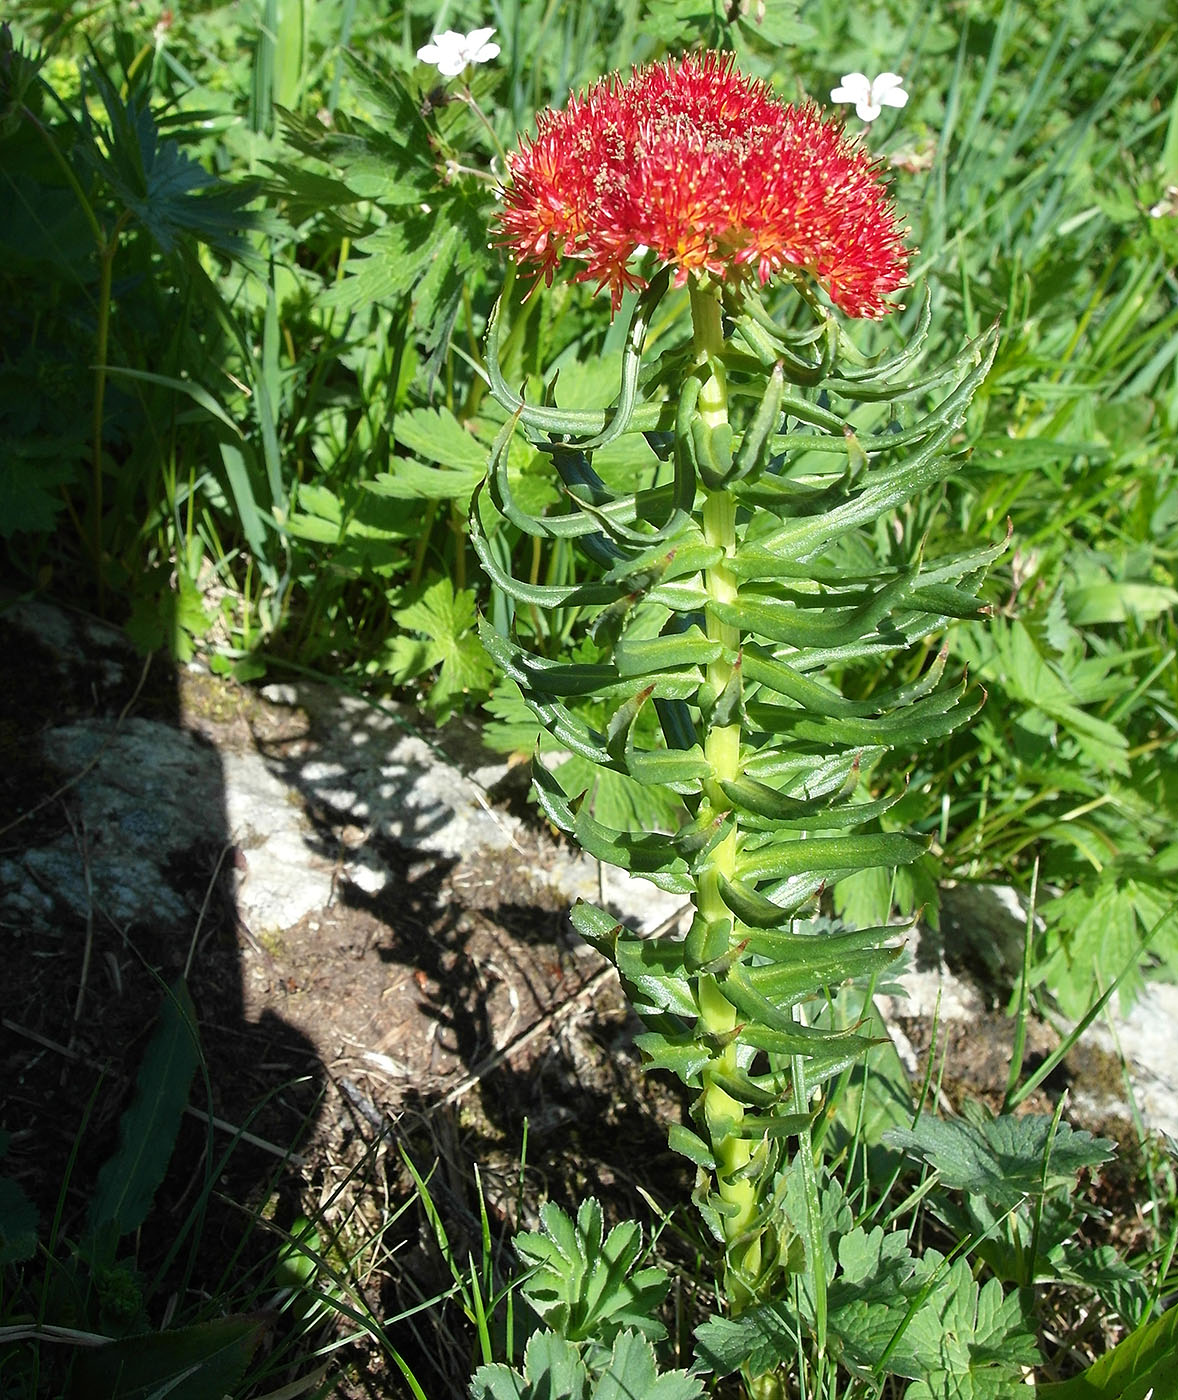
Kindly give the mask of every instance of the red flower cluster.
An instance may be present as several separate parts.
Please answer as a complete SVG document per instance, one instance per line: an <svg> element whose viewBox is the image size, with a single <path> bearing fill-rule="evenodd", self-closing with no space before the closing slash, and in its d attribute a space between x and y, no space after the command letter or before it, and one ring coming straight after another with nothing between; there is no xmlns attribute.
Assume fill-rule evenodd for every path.
<svg viewBox="0 0 1178 1400"><path fill-rule="evenodd" d="M909 256L878 163L811 105L798 108L780 101L765 83L739 74L730 57L711 52L638 69L628 81L606 77L559 112L546 110L538 118L538 134L508 158L511 178L500 219L503 243L521 264L538 266L549 283L562 257L585 262L576 278L609 287L615 310L625 288L644 285L627 265L645 247L676 270L676 286L705 271L720 279L737 280L754 275L763 283L786 268L805 269L826 288L833 302L851 316L879 317L892 309L883 298L903 285Z"/></svg>

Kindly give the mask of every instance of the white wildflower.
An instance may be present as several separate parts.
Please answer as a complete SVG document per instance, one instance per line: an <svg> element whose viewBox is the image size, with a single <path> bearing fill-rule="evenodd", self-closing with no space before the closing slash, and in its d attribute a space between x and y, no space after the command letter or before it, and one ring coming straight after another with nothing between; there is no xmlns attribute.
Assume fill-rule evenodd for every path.
<svg viewBox="0 0 1178 1400"><path fill-rule="evenodd" d="M417 59L437 68L443 77L454 77L460 75L467 66L487 62L495 58L500 52L500 45L489 41L495 30L489 27L474 30L467 34L449 30L439 35L435 35L432 41L417 51Z"/></svg>
<svg viewBox="0 0 1178 1400"><path fill-rule="evenodd" d="M831 91L831 100L836 103L853 104L860 119L866 122L872 122L880 115L884 106L901 108L908 102L908 95L903 88L904 79L898 74L886 72L873 79L869 79L862 72L843 75L840 86Z"/></svg>

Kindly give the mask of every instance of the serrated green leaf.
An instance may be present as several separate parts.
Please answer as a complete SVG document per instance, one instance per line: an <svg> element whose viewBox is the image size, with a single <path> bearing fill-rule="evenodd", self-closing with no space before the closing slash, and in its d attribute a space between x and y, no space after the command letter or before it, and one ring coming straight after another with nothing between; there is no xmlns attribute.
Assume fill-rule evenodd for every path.
<svg viewBox="0 0 1178 1400"><path fill-rule="evenodd" d="M1017 1204L1024 1198L1072 1181L1079 1170L1109 1161L1114 1153L1113 1143L1061 1122L1053 1126L1053 1118L1043 1115L1016 1116L1007 1114L979 1124L960 1118L944 1119L924 1114L912 1129L890 1129L883 1139L889 1145L926 1161L939 1172L945 1186L975 1194L1002 1210Z"/></svg>
<svg viewBox="0 0 1178 1400"><path fill-rule="evenodd" d="M556 1203L548 1202L541 1212L542 1232L517 1235L515 1247L522 1261L531 1270L520 1286L525 1296L547 1324L570 1341L592 1340L608 1345L624 1328L634 1329L653 1339L665 1336L665 1329L654 1315L670 1284L664 1271L654 1266L636 1268L642 1253L641 1230L635 1222L620 1222L603 1238L603 1218L600 1204L591 1197L581 1203L575 1223Z"/></svg>
<svg viewBox="0 0 1178 1400"><path fill-rule="evenodd" d="M422 408L399 414L393 424L394 437L399 444L420 458L455 470L476 472L480 477L486 473L490 449L445 408Z"/></svg>
<svg viewBox="0 0 1178 1400"><path fill-rule="evenodd" d="M1037 969L1039 976L1049 978L1052 990L1065 1014L1081 1017L1090 1005L1097 982L1105 980L1110 969L1119 972L1145 951L1144 936L1129 891L1112 870L1093 885L1080 884L1044 905L1049 955Z"/></svg>
<svg viewBox="0 0 1178 1400"><path fill-rule="evenodd" d="M777 1305L769 1304L748 1308L736 1317L713 1317L696 1329L697 1352L701 1360L721 1378L745 1367L754 1375L769 1374L780 1366L797 1360L803 1344L795 1325Z"/></svg>
<svg viewBox="0 0 1178 1400"><path fill-rule="evenodd" d="M566 792L587 794L586 799L595 818L605 825L622 831L641 832L673 827L679 818L679 803L673 795L647 785L624 773L601 767L578 755L574 755L555 768L555 775ZM694 772L694 764L688 755L681 767Z"/></svg>
<svg viewBox="0 0 1178 1400"><path fill-rule="evenodd" d="M533 1334L526 1345L522 1375L503 1364L483 1366L477 1369L472 1379L470 1393L473 1400L583 1400L589 1380L588 1371L576 1347L555 1333L541 1331Z"/></svg>
<svg viewBox="0 0 1178 1400"><path fill-rule="evenodd" d="M10 450L0 462L0 538L9 539L19 533L52 531L58 513L65 505L60 488L72 482L76 474L75 466L67 459L42 461L31 455L27 457Z"/></svg>
<svg viewBox="0 0 1178 1400"><path fill-rule="evenodd" d="M327 309L354 311L388 303L406 295L429 267L431 254L432 218L410 215L367 236L356 244L359 255L347 263L348 273L343 280L333 283L318 296L319 304Z"/></svg>
<svg viewBox="0 0 1178 1400"><path fill-rule="evenodd" d="M892 1344L925 1277L909 1248L905 1234L899 1230L888 1233L878 1227L868 1231L859 1227L834 1239L839 1269L827 1293L833 1349L850 1372L867 1379L881 1368L913 1379L921 1374L922 1364L906 1331ZM887 1363L881 1361L890 1348Z"/></svg>
<svg viewBox="0 0 1178 1400"><path fill-rule="evenodd" d="M922 1369L905 1394L920 1400L1007 1400L1024 1382L1023 1370L1040 1360L1031 1328L1023 1317L1017 1290L1005 1296L997 1278L979 1287L963 1257L941 1275L908 1324L903 1337ZM935 1262L935 1251L928 1251L921 1264L925 1271Z"/></svg>
<svg viewBox="0 0 1178 1400"><path fill-rule="evenodd" d="M1124 622L1130 620L1150 621L1178 606L1178 591L1168 586L1124 581L1111 581L1107 583L1078 586L1066 591L1065 600L1069 620L1077 627Z"/></svg>
<svg viewBox="0 0 1178 1400"><path fill-rule="evenodd" d="M628 1329L617 1336L609 1354L593 1365L598 1374L593 1376L577 1348L552 1332L536 1332L526 1346L522 1374L502 1364L479 1367L472 1380L470 1394L473 1400L698 1400L703 1394L702 1381L681 1370L659 1373L653 1348L646 1338Z"/></svg>
<svg viewBox="0 0 1178 1400"><path fill-rule="evenodd" d="M476 634L477 610L473 593L465 589L455 592L452 582L445 577L438 579L418 599L393 613L394 621L406 631L424 634L424 642L398 635L388 646L387 663L390 673L400 681L409 680L436 666L439 673L428 695L428 702L435 715L444 716L451 711L460 696L481 694L488 688L494 674L494 668Z"/></svg>
<svg viewBox="0 0 1178 1400"><path fill-rule="evenodd" d="M637 1396L645 1400L696 1400L703 1395L703 1382L681 1370L659 1374L653 1347L647 1338L632 1331L624 1331L616 1338L609 1361L591 1391L591 1400L634 1400Z"/></svg>

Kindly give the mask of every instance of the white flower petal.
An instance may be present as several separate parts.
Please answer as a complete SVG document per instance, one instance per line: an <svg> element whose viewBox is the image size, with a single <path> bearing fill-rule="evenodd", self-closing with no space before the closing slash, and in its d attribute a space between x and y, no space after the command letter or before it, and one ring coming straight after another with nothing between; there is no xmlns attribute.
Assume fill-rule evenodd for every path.
<svg viewBox="0 0 1178 1400"><path fill-rule="evenodd" d="M877 103L898 108L904 107L908 100L908 95L903 88L903 77L893 73L884 73L875 79L872 85L872 98Z"/></svg>
<svg viewBox="0 0 1178 1400"><path fill-rule="evenodd" d="M902 86L904 80L901 75L887 72L870 81L862 72L843 75L840 86L831 91L831 100L838 103L854 104L856 112L860 119L869 123L875 120L881 113L883 106L903 107L909 98Z"/></svg>
<svg viewBox="0 0 1178 1400"><path fill-rule="evenodd" d="M871 82L864 74L855 72L843 75L840 81L841 85L831 91L831 100L837 103L860 103L869 99L871 91Z"/></svg>
<svg viewBox="0 0 1178 1400"><path fill-rule="evenodd" d="M491 26L464 34L451 30L435 36L430 44L424 46L417 51L418 59L438 68L440 74L447 77L457 77L469 65L487 61L499 55L500 48L496 43L488 42L495 31Z"/></svg>

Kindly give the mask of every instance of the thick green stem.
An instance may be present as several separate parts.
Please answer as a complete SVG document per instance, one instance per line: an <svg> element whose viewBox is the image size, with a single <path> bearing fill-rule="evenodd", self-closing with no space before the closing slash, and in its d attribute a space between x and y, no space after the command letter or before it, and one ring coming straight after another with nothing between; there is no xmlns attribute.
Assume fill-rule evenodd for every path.
<svg viewBox="0 0 1178 1400"><path fill-rule="evenodd" d="M736 1044L730 1042L704 1069L701 1114L716 1160L717 1193L731 1213L723 1217L727 1248L726 1289L730 1306L737 1312L755 1300L745 1281L761 1272L761 1242L757 1231L758 1201L755 1183L739 1175L751 1160L755 1144L738 1133L745 1114L742 1106L716 1081L737 1069ZM721 356L724 347L718 289L692 281L690 289L698 372L707 372L698 401L698 413L708 428L716 429L728 422L728 394ZM724 557L705 571L704 585L709 597L719 602L735 602L737 583L727 562L736 550L736 513L734 500L725 490L705 490L701 521L706 542L721 548ZM715 848L699 879L696 895L697 917L706 925L724 924L731 934L733 919L719 892L720 877L734 878L740 839L735 828ZM696 991L701 1031L725 1038L737 1025L737 1013L713 975L700 976ZM715 781L737 778L740 771L741 725L709 725L703 746ZM739 629L708 616L707 636L722 643L724 650L708 667L708 689L715 698L721 696L732 680L740 643Z"/></svg>

